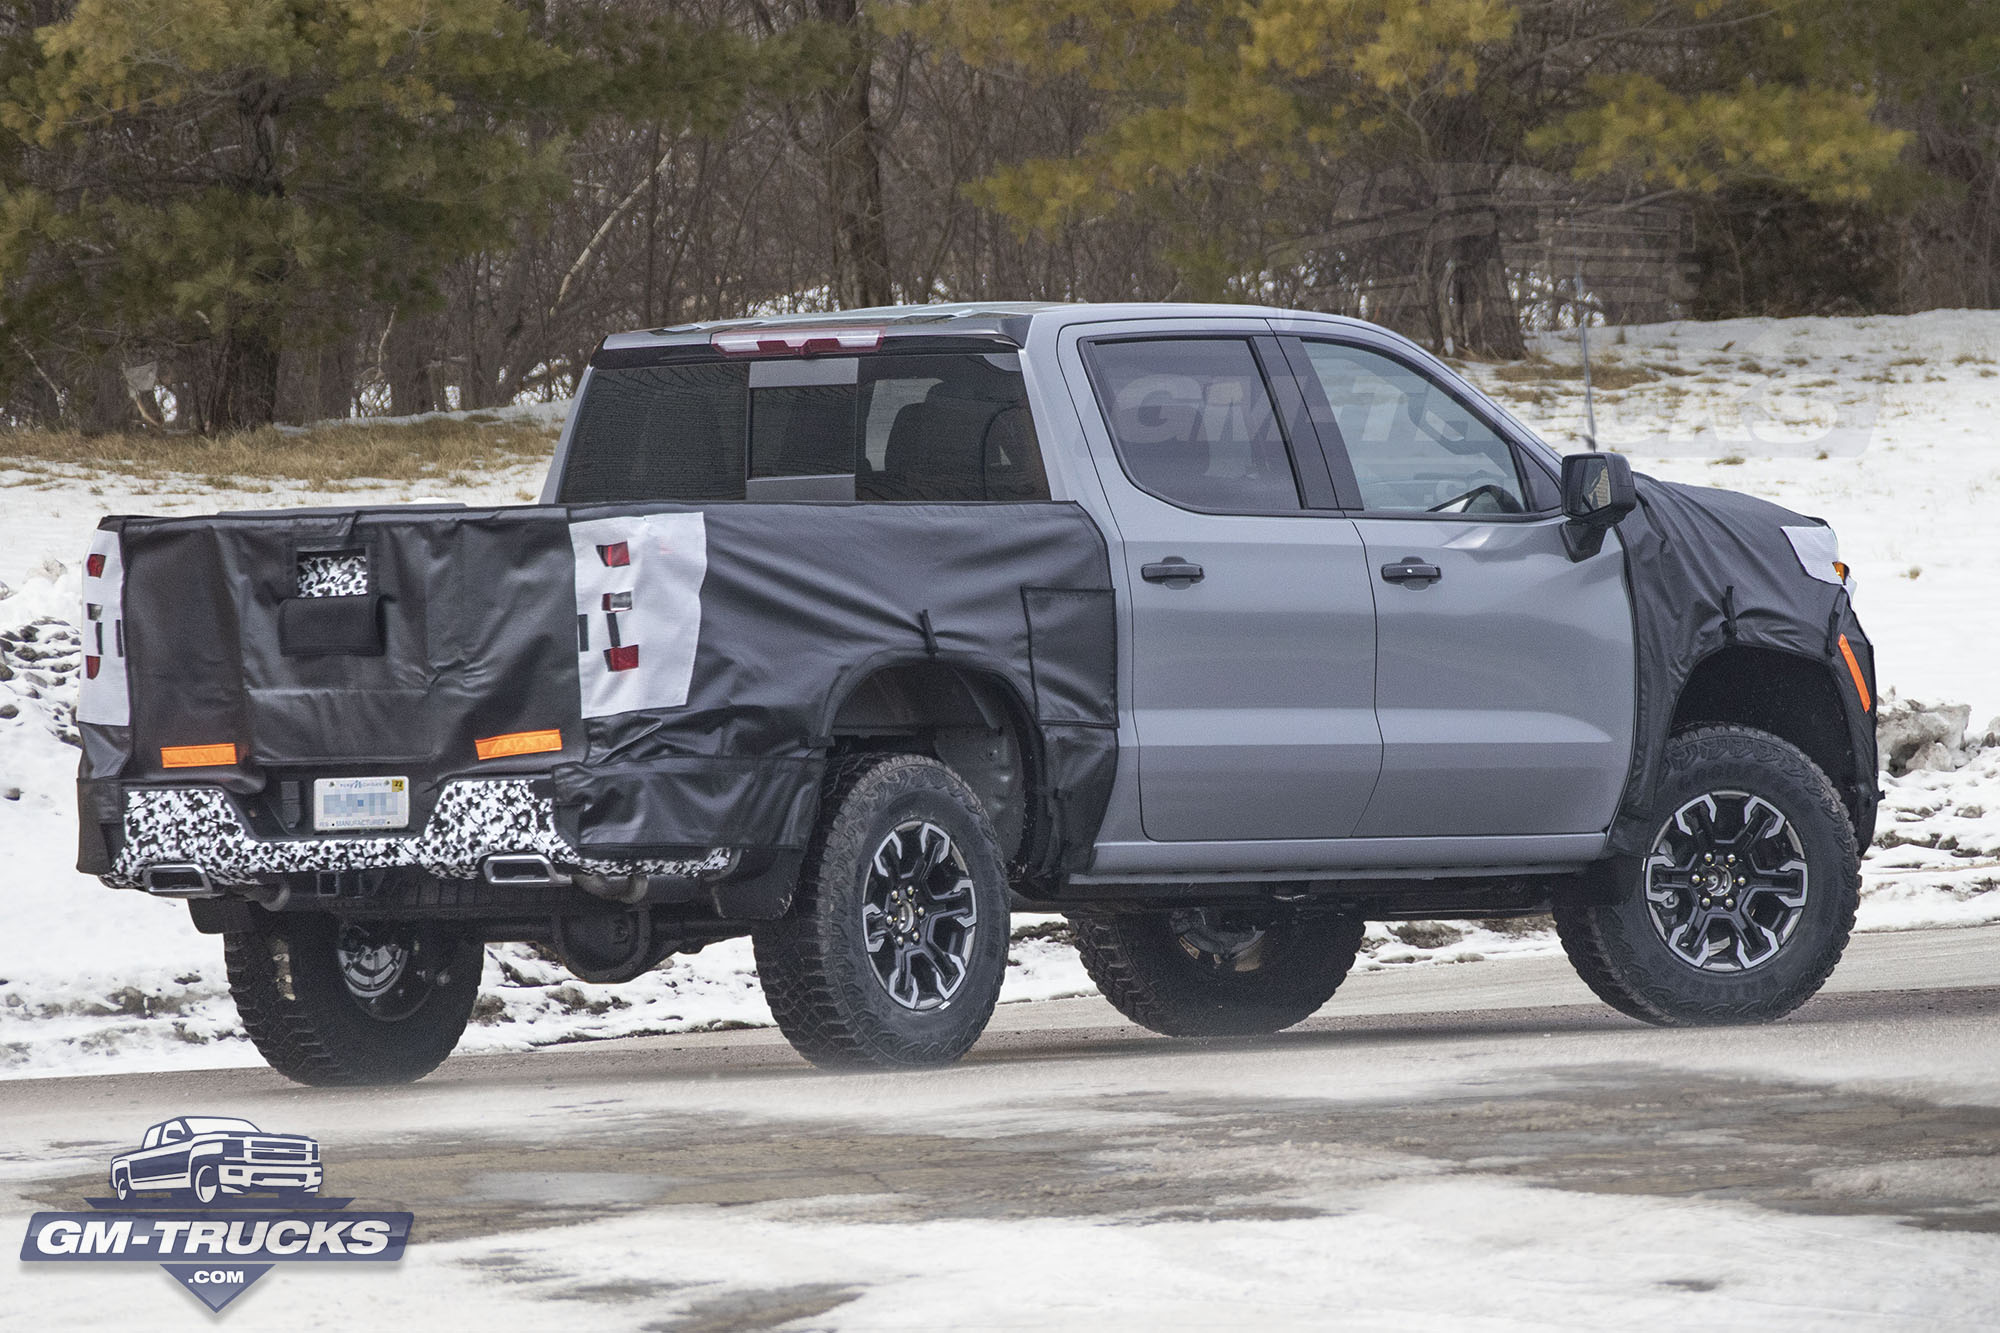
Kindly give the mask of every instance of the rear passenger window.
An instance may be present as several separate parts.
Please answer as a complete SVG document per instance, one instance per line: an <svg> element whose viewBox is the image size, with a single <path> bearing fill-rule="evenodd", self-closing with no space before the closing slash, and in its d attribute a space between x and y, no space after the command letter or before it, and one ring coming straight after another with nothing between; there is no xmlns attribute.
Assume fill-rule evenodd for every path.
<svg viewBox="0 0 2000 1333"><path fill-rule="evenodd" d="M1202 510L1235 513L1298 512L1302 506L1289 455L1267 387L1247 340L1218 338L1124 341L1093 344L1087 354L1096 388L1121 464L1136 485L1170 502Z"/></svg>
<svg viewBox="0 0 2000 1333"><path fill-rule="evenodd" d="M861 453L855 493L862 500L1047 500L1049 491L1016 353L889 356L864 359L861 364Z"/></svg>
<svg viewBox="0 0 2000 1333"><path fill-rule="evenodd" d="M578 414L558 499L564 503L661 500L694 502L759 498L885 501L1047 501L1049 492L1017 354L964 352L703 363L593 370Z"/></svg>

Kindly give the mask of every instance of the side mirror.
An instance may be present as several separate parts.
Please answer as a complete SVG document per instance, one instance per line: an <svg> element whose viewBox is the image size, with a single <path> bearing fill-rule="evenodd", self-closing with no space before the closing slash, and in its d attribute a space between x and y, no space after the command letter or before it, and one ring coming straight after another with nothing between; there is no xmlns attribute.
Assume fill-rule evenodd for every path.
<svg viewBox="0 0 2000 1333"><path fill-rule="evenodd" d="M1593 556L1601 549L1605 532L1623 520L1637 505L1637 495L1629 461L1619 453L1595 452L1568 455L1563 459L1562 484L1563 511L1569 520L1562 530L1566 549L1573 562Z"/></svg>

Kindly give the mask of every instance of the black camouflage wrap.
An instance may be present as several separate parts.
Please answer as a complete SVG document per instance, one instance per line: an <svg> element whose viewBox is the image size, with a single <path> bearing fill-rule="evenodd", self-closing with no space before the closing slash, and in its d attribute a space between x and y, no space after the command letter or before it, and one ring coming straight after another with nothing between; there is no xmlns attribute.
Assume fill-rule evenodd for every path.
<svg viewBox="0 0 2000 1333"><path fill-rule="evenodd" d="M1853 759L1850 796L1862 827L1871 827L1878 797L1876 737L1872 710L1864 707L1839 646L1844 635L1867 684L1871 706L1876 694L1872 651L1843 586L1809 577L1783 528L1825 527L1823 522L1740 493L1671 483L1635 476L1640 505L1618 528L1633 596L1638 669L1634 752L1622 803L1611 830L1611 851L1627 855L1645 854L1655 833L1650 806L1683 688L1703 660L1730 646L1776 650L1819 664L1833 676Z"/></svg>
<svg viewBox="0 0 2000 1333"><path fill-rule="evenodd" d="M175 519L114 517L101 526L119 533L131 726L83 725L81 870L128 879L139 869L124 844L129 812L145 806L149 839L162 860L226 845L246 872L355 864L423 864L466 874L484 853L535 850L593 865L718 867L717 849L795 853L809 838L838 707L875 670L932 661L979 673L1005 690L1026 729L1049 870L1087 856L1108 798L1116 758L1115 631L1107 551L1095 524L1074 504L754 504L312 511ZM693 670L686 705L583 718L579 689L580 634L571 521L701 512L707 552ZM410 837L314 835L279 796L286 781L366 774L411 777ZM527 819L535 835L484 848L428 826L444 792L503 778L550 804L552 828L531 811L493 825L501 831ZM482 737L559 730L561 750L480 761L474 747ZM161 767L163 746L235 744L236 767L192 770ZM147 792L196 788L225 793L245 837L218 823L214 799L162 803ZM177 855L175 813L200 808ZM479 804L462 794L445 803L447 814ZM430 857L422 848L449 843L450 856Z"/></svg>

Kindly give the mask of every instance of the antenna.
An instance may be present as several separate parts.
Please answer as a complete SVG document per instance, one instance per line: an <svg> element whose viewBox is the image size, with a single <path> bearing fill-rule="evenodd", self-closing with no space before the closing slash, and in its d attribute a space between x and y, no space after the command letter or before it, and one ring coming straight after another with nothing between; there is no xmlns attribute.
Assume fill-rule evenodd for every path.
<svg viewBox="0 0 2000 1333"><path fill-rule="evenodd" d="M1582 265L1578 264L1575 278L1575 307L1577 315L1585 394L1586 426L1585 439L1590 451L1595 452L1599 450L1594 413L1594 399L1588 335L1588 309L1584 298Z"/></svg>

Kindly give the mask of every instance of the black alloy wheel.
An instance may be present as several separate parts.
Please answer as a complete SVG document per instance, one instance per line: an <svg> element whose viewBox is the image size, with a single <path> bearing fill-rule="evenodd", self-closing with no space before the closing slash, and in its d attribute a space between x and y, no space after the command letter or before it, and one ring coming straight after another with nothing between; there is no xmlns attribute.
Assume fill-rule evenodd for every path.
<svg viewBox="0 0 2000 1333"><path fill-rule="evenodd" d="M1799 836L1782 813L1762 797L1739 791L1718 791L1700 795L1679 808L1660 831L1645 867L1645 894L1653 926L1666 946L1689 967L1710 972L1743 972L1768 964L1791 938L1804 915L1809 895L1809 868Z"/></svg>
<svg viewBox="0 0 2000 1333"><path fill-rule="evenodd" d="M1845 950L1859 901L1859 858L1853 824L1828 776L1797 746L1746 726L1718 725L1689 730L1670 739L1653 801L1653 835L1647 853L1606 861L1594 881L1567 886L1554 897L1553 910L1559 936L1580 977L1608 1004L1644 1022L1674 1026L1768 1022L1790 1013L1819 990Z"/></svg>
<svg viewBox="0 0 2000 1333"><path fill-rule="evenodd" d="M777 1024L801 1055L821 1066L893 1068L942 1065L957 1059L973 1045L990 1017L1004 979L1008 938L1007 881L997 837L980 800L957 774L933 757L907 753L866 753L842 757L830 767L818 822L804 860L790 913L752 932L759 976Z"/></svg>
<svg viewBox="0 0 2000 1333"><path fill-rule="evenodd" d="M950 1003L970 973L979 922L973 879L963 854L946 831L931 821L918 819L900 824L885 836L872 856L864 891L860 928L877 979L896 1004L919 1013Z"/></svg>

